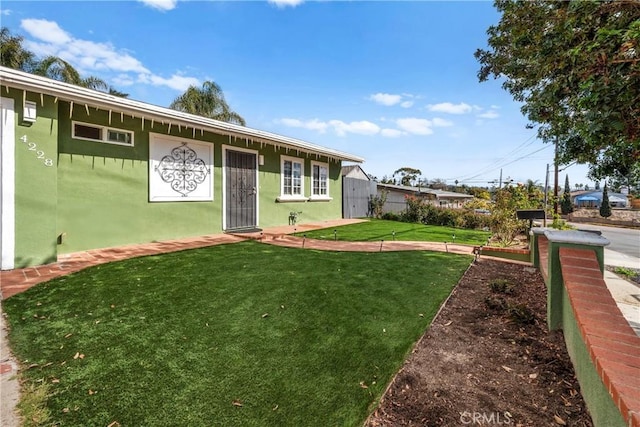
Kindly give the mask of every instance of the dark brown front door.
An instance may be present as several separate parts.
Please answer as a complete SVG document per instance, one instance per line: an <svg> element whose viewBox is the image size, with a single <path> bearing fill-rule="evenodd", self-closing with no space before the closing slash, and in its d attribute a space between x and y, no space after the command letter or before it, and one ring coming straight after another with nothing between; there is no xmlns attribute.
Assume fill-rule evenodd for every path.
<svg viewBox="0 0 640 427"><path fill-rule="evenodd" d="M257 159L256 154L238 151L226 150L226 183L225 187L226 195L226 225L225 229L230 230L236 229L255 228L257 225L257 192L256 169Z"/></svg>

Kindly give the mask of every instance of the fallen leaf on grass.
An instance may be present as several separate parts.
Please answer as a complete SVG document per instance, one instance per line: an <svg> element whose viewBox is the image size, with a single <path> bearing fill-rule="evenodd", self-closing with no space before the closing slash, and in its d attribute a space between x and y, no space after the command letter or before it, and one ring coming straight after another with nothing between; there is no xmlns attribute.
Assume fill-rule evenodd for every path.
<svg viewBox="0 0 640 427"><path fill-rule="evenodd" d="M232 403L233 405L237 407L241 407L243 406L242 402L238 400L234 400Z"/></svg>
<svg viewBox="0 0 640 427"><path fill-rule="evenodd" d="M425 315L421 313L420 312L419 317L423 318L424 316Z"/></svg>
<svg viewBox="0 0 640 427"><path fill-rule="evenodd" d="M64 338L68 338L72 336L74 334L70 333L66 335L65 334Z"/></svg>
<svg viewBox="0 0 640 427"><path fill-rule="evenodd" d="M50 382L55 383L60 383L60 380L56 378L55 378Z"/></svg>
<svg viewBox="0 0 640 427"><path fill-rule="evenodd" d="M566 425L566 423L562 418L557 415L554 415L554 421L559 425Z"/></svg>
<svg viewBox="0 0 640 427"><path fill-rule="evenodd" d="M269 316L269 313L265 313L260 317L265 318Z"/></svg>
<svg viewBox="0 0 640 427"><path fill-rule="evenodd" d="M276 404L273 408L272 410L275 411L278 409L279 405Z"/></svg>
<svg viewBox="0 0 640 427"><path fill-rule="evenodd" d="M63 413L67 413L71 410L67 407L66 407L65 408L64 407L62 411Z"/></svg>
<svg viewBox="0 0 640 427"><path fill-rule="evenodd" d="M513 369L507 366L502 365L502 367L505 371L510 372L514 371L513 370Z"/></svg>
<svg viewBox="0 0 640 427"><path fill-rule="evenodd" d="M360 381L359 384L361 388L366 389L369 387L363 382L365 381Z"/></svg>
<svg viewBox="0 0 640 427"><path fill-rule="evenodd" d="M120 423L116 421L114 421L107 426L108 427L116 427L120 426Z"/></svg>
<svg viewBox="0 0 640 427"><path fill-rule="evenodd" d="M74 355L73 359L79 359L77 358L84 359L85 355L78 352Z"/></svg>

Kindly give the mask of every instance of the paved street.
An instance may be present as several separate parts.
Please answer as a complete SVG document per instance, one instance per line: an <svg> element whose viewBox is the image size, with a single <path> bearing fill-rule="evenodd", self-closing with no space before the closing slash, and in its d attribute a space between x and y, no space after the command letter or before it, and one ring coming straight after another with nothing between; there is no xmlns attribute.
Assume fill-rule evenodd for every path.
<svg viewBox="0 0 640 427"><path fill-rule="evenodd" d="M578 223L571 223L571 225L579 229L590 230L599 230L602 232L602 236L608 239L612 243L605 248L631 257L637 258L639 263L640 263L640 229L635 229L586 224ZM640 268L640 264L637 264L635 268Z"/></svg>

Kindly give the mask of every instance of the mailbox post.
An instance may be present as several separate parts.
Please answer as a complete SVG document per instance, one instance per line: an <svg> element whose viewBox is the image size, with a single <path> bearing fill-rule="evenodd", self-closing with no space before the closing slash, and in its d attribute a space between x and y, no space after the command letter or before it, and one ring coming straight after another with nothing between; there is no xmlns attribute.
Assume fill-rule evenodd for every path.
<svg viewBox="0 0 640 427"><path fill-rule="evenodd" d="M527 236L529 236L529 231L531 230L534 219L545 219L546 215L545 211L541 209L534 210L516 210L517 219L522 220L529 220L529 225L527 231Z"/></svg>

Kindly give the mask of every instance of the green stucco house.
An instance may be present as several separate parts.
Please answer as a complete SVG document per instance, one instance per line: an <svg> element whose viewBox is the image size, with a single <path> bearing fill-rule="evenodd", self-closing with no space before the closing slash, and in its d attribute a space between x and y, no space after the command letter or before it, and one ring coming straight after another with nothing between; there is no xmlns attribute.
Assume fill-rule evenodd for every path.
<svg viewBox="0 0 640 427"><path fill-rule="evenodd" d="M0 66L1 145L0 150L0 224L1 268L5 270L54 262L59 254L99 248L287 224L290 212L301 212L305 222L341 218L342 209L341 165L343 161L362 162L360 157L271 133L196 116L71 85Z"/></svg>

